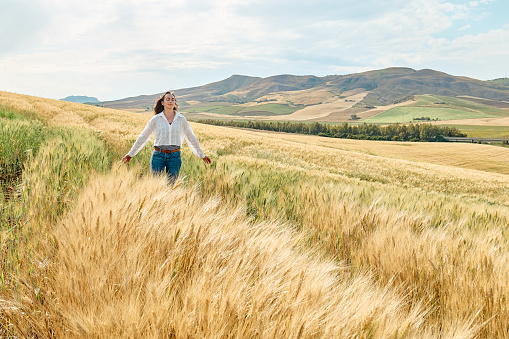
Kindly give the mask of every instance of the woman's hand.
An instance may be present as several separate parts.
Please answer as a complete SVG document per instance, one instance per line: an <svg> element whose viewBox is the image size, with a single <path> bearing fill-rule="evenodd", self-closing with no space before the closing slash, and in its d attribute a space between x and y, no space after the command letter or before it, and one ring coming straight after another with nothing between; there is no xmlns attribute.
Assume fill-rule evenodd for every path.
<svg viewBox="0 0 509 339"><path fill-rule="evenodd" d="M211 162L211 160L206 156L203 158L202 159L206 164L210 164Z"/></svg>
<svg viewBox="0 0 509 339"><path fill-rule="evenodd" d="M128 155L125 155L122 159L121 161L124 163L128 163L131 159L132 157Z"/></svg>

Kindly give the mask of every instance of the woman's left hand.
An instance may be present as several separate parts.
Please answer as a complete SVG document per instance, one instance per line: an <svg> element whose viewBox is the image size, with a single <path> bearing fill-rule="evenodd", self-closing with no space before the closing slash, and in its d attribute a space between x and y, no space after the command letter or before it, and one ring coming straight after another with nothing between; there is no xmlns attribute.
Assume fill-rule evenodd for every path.
<svg viewBox="0 0 509 339"><path fill-rule="evenodd" d="M211 160L206 156L203 158L202 159L206 164L210 164L211 162Z"/></svg>

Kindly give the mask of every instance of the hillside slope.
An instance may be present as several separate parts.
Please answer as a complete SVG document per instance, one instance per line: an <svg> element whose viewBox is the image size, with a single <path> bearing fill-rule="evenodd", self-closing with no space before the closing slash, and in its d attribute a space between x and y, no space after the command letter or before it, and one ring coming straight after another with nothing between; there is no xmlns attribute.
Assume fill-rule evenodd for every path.
<svg viewBox="0 0 509 339"><path fill-rule="evenodd" d="M395 67L385 69L346 75L332 75L321 77L312 76L278 75L264 78L234 75L224 80L201 86L175 90L179 101L181 110L196 113L209 113L204 115L196 114L192 117L241 118L260 118L281 115L273 106L262 106L269 101L284 106L288 110L296 111L309 108L312 112L308 118L306 112L302 112L297 115L299 120L347 121L351 114L359 114L362 119L378 113L371 109L385 110L386 106L408 102L415 95L436 95L452 97L461 96L487 100L485 104L491 104L497 106L497 102L509 102L509 88L498 81L482 81L466 77L454 76L441 72L428 69L416 70L410 68ZM160 93L100 103L105 107L138 111L150 111ZM259 106L258 114L241 113L243 105ZM355 106L351 105L327 105L342 99L347 102L355 100ZM362 92L367 93L360 102L348 97ZM291 120L291 116L279 118ZM308 99L301 101L301 96ZM230 117L232 111L236 113Z"/></svg>
<svg viewBox="0 0 509 339"><path fill-rule="evenodd" d="M247 87L261 79L261 78L238 75L233 75L226 79L201 86L181 89L176 89L168 88L167 90L173 91L178 96L179 100L185 103L186 100L191 101L216 101L223 95L241 88ZM155 101L159 98L162 93L157 93L157 94L137 96L111 101L101 102L100 105L104 107L119 109L146 109L147 107L151 110Z"/></svg>
<svg viewBox="0 0 509 339"><path fill-rule="evenodd" d="M509 92L505 86L493 83L465 77L454 76L441 72L429 69L417 70L406 68L389 68L384 70L372 71L350 75L332 80L331 83L343 90L348 90L356 88L363 88L370 92L364 101L368 104L376 105L393 103L406 97L414 95L431 94L455 97L453 96L463 95L494 100L509 101Z"/></svg>
<svg viewBox="0 0 509 339"><path fill-rule="evenodd" d="M47 129L57 127L59 131L77 125L76 131L94 131L87 134L101 150L117 160L105 176L90 173L75 179L76 173L93 164L103 164L103 158L93 159L81 139L48 139L26 164L21 188L26 198L1 201L4 213L13 213L22 218L20 227L9 226L10 218L2 218L2 248L19 270L0 267L7 282L0 291L0 333L12 334L14 323L25 337L65 337L71 333L78 337L159 337L167 335L204 337L255 335L298 336L299 332L311 337L322 332L324 337L505 338L509 321L507 274L509 270L509 242L506 230L509 219L508 149L474 144L369 142L261 132L191 124L206 154L214 161L207 167L184 146L181 187L165 188L160 180L148 175L151 148L149 143L124 169L117 171L118 163L151 116L64 102L0 92L0 107L43 120ZM29 243L40 251L32 257L19 252ZM27 204L28 217L17 208L6 208L12 203ZM80 195L78 200L65 195L68 189ZM18 146L9 137L4 145ZM56 210L65 201L69 209ZM46 238L47 246L36 247ZM71 186L78 182L84 189Z"/></svg>

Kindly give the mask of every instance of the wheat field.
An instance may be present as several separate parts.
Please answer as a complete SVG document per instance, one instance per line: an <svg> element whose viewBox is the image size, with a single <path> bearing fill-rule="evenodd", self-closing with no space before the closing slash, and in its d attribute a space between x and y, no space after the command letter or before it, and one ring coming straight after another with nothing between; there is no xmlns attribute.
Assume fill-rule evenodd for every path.
<svg viewBox="0 0 509 339"><path fill-rule="evenodd" d="M38 120L53 131L26 164L15 197L3 202L3 209L12 224L2 224L3 265L0 316L3 336L68 338L72 337L188 337L419 338L508 338L509 325L508 296L509 253L507 236L509 177L506 166L509 154L505 148L473 144L396 143L347 140L243 130L192 123L205 153L214 161L208 168L185 147L183 151L183 166L178 187L166 187L160 179L148 175L149 145L125 167L118 162L151 116L0 92L0 107Z"/></svg>

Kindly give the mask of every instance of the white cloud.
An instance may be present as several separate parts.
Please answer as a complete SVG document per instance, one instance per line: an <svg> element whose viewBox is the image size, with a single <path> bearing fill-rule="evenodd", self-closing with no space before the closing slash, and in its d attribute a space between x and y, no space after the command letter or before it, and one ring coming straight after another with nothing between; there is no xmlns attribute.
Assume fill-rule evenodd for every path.
<svg viewBox="0 0 509 339"><path fill-rule="evenodd" d="M470 28L470 22L462 21L482 18L482 8L493 0L466 1L458 4L445 0L398 0L390 1L324 0L306 1L284 0L229 0L225 1L193 0L162 1L158 0L91 0L87 1L63 0L33 0L32 6L41 17L34 29L38 33L21 29L13 34L23 41L17 48L9 47L8 53L0 54L0 70L9 77L0 79L0 89L19 88L38 79L51 79L51 86L40 86L37 95L64 97L72 82L81 87L100 79L101 83L97 85L108 99L141 93L143 88L166 84L169 80L176 81L176 87L204 84L212 77L240 73L259 76L283 73L324 75L328 73L357 71L392 66L402 66L430 68L434 65L440 70L459 69L461 63L471 67L473 60L481 63L488 58L502 57L509 48L506 35L508 28L446 40L441 34L446 31L462 32ZM25 0L9 0L15 22L26 13L18 6L30 4ZM490 58L493 69L498 61ZM462 22L461 28L455 28L455 22ZM63 86L59 79L67 79ZM488 73L488 66L483 66L484 71ZM498 71L506 71L499 65Z"/></svg>
<svg viewBox="0 0 509 339"><path fill-rule="evenodd" d="M458 29L458 31L463 31L468 29L472 26L469 24L466 25Z"/></svg>
<svg viewBox="0 0 509 339"><path fill-rule="evenodd" d="M443 39L436 39L430 38L427 44L429 48L418 51L414 53L407 53L389 54L378 59L380 64L409 64L418 67L435 68L439 70L447 69L454 74L469 74L469 76L486 80L509 75L509 68L507 64L504 60L509 60L509 24L503 28L476 35L466 35L450 41Z"/></svg>

